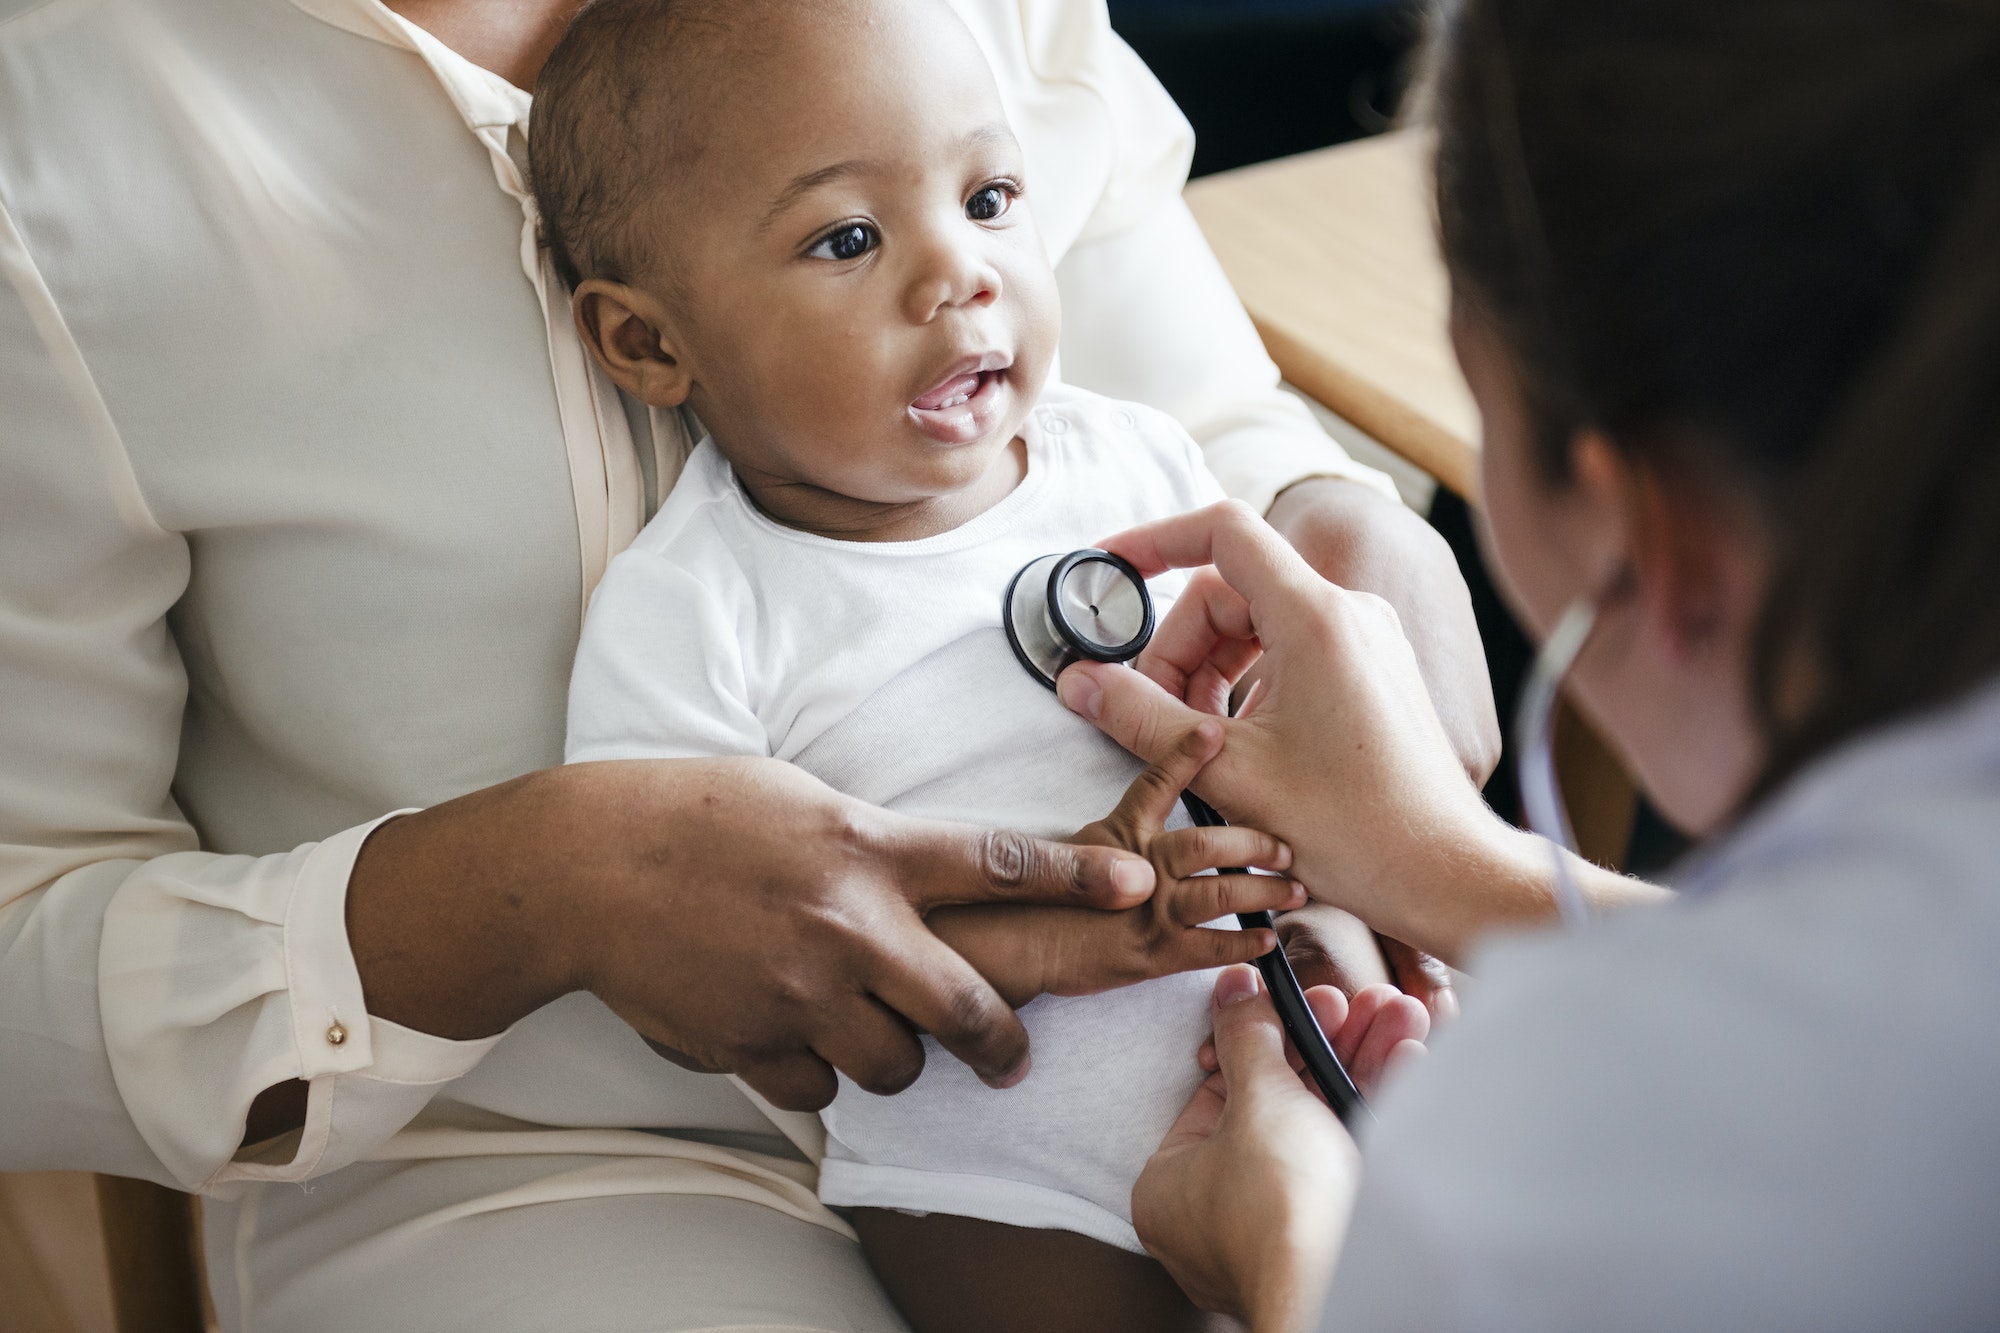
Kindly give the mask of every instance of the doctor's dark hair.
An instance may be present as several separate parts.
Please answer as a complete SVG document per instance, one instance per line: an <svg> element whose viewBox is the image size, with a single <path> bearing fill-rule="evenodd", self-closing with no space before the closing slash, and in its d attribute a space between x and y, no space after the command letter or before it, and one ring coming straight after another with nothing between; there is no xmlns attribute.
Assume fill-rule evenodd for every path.
<svg viewBox="0 0 2000 1333"><path fill-rule="evenodd" d="M1755 644L1751 697L1770 750L1762 793L1830 746L1884 722L1952 699L2000 671L2000 0L1465 0L1440 12L1428 89L1438 130L1439 232L1462 315L1499 337L1522 384L1543 471L1553 485L1566 482L1576 432L1595 428L1631 460L1664 474L1711 475L1751 496L1773 531L1775 566Z"/></svg>

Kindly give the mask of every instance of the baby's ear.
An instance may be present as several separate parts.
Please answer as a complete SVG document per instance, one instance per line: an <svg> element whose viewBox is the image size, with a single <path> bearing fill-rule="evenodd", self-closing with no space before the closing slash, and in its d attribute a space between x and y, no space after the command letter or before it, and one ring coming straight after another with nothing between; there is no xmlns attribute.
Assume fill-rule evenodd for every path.
<svg viewBox="0 0 2000 1333"><path fill-rule="evenodd" d="M580 336L593 357L619 388L651 406L665 408L679 406L688 397L691 383L683 358L679 354L663 303L637 288L601 279L584 280L573 295L573 311Z"/></svg>

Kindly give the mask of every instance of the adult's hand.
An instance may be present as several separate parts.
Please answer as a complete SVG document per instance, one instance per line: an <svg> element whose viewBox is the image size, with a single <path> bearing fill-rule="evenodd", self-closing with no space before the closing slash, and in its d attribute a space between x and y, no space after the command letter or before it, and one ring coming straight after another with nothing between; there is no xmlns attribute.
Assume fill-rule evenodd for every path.
<svg viewBox="0 0 2000 1333"><path fill-rule="evenodd" d="M1183 1111L1140 1176L1133 1193L1133 1219L1141 1240L1200 1306L1246 1320L1255 1333L1295 1333L1309 1324L1337 1255L1359 1178L1360 1159L1352 1141L1321 1100L1302 1083L1290 1058L1280 1023L1252 968L1234 967L1219 976L1215 990L1213 1048L1203 1050L1204 1065L1215 1070ZM1409 1054L1408 1032L1421 1037L1422 1009L1378 986L1365 1013L1328 987L1307 994L1319 1019L1371 1095L1384 1063Z"/></svg>
<svg viewBox="0 0 2000 1333"><path fill-rule="evenodd" d="M1166 829L1182 791L1223 745L1221 726L1213 721L1186 732L1162 762L1150 765L1136 778L1114 811L1075 834L1074 842L1125 849L1147 857L1154 867L1156 887L1150 900L1128 910L1111 912L1082 907L980 905L946 907L931 913L927 921L936 934L971 963L1011 1004L1020 1005L1042 994L1086 995L1183 971L1215 968L1259 958L1278 942L1271 930L1211 930L1202 924L1235 913L1303 907L1304 893L1294 881L1270 875L1204 873L1239 866L1282 872L1290 862L1289 850L1270 836L1245 827Z"/></svg>
<svg viewBox="0 0 2000 1333"><path fill-rule="evenodd" d="M1215 567L1196 574L1132 672L1085 662L1066 670L1058 683L1063 700L1143 758L1161 754L1205 715L1225 715L1231 690L1261 656L1259 688L1235 717L1225 717L1226 746L1197 779L1197 790L1228 819L1273 833L1294 852L1292 872L1315 898L1349 910L1381 932L1449 962L1461 958L1472 939L1497 924L1547 921L1554 914L1547 845L1505 825L1487 809L1439 720L1419 665L1394 609L1381 598L1323 580L1267 523L1241 504L1228 502L1121 534L1103 543L1151 576L1169 567ZM1579 875L1602 905L1658 894L1612 876Z"/></svg>
<svg viewBox="0 0 2000 1333"><path fill-rule="evenodd" d="M459 1039L490 1035L562 993L588 988L649 1040L704 1068L734 1071L779 1107L812 1111L833 1099L836 1068L873 1092L896 1092L915 1080L924 1061L917 1033L930 1033L992 1085L1007 1086L1026 1074L1029 1038L1010 1006L969 964L926 929L924 914L947 903L1010 902L1123 909L1147 899L1155 879L1147 860L1112 848L1069 845L892 815L838 794L792 766L767 760L601 762L547 770L385 824L367 842L350 882L347 925L371 1014L423 1031Z"/></svg>
<svg viewBox="0 0 2000 1333"><path fill-rule="evenodd" d="M1291 966L1304 987L1331 986L1351 999L1366 988L1387 982L1422 1004L1435 1021L1447 1021L1457 1016L1458 1003L1451 971L1434 958L1386 936L1380 936L1353 914L1317 901L1283 914L1276 923Z"/></svg>
<svg viewBox="0 0 2000 1333"><path fill-rule="evenodd" d="M1440 535L1416 513L1367 486L1349 480L1322 478L1298 482L1281 493L1267 512L1267 520L1322 578L1340 586L1376 594L1397 610L1433 705L1456 754L1476 784L1483 784L1500 761L1501 737L1484 651L1467 588L1452 551Z"/></svg>

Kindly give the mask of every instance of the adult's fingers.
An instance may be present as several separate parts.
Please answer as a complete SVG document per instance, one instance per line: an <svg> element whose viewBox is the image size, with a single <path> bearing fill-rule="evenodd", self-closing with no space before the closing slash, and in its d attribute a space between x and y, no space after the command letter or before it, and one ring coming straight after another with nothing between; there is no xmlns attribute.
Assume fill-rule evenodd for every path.
<svg viewBox="0 0 2000 1333"><path fill-rule="evenodd" d="M1080 662L1064 670L1058 679L1058 695L1066 706L1090 720L1124 748L1153 764L1168 759L1188 731L1204 725L1216 725L1215 719L1188 706L1141 673L1099 663Z"/></svg>
<svg viewBox="0 0 2000 1333"><path fill-rule="evenodd" d="M1182 733L1161 760L1151 764L1132 782L1112 813L1103 822L1130 833L1152 833L1162 829L1179 801L1180 794L1222 748L1224 740L1222 725L1214 720L1198 724Z"/></svg>
<svg viewBox="0 0 2000 1333"><path fill-rule="evenodd" d="M1362 989L1349 1004L1333 987L1313 987L1305 995L1339 1057L1365 1096L1375 1096L1388 1072L1411 1057L1412 1048L1421 1052L1430 1026L1428 1011L1414 999L1385 984Z"/></svg>
<svg viewBox="0 0 2000 1333"><path fill-rule="evenodd" d="M1248 603L1212 567L1198 571L1161 621L1155 635L1134 665L1170 693L1200 711L1226 715L1229 691L1262 651L1250 618Z"/></svg>
<svg viewBox="0 0 2000 1333"><path fill-rule="evenodd" d="M935 906L984 902L1013 902L1123 909L1144 901L1153 891L1155 876L1151 864L1139 855L1110 847L1053 842L1010 831L980 830L944 821L898 820L887 840L900 885L920 915Z"/></svg>
<svg viewBox="0 0 2000 1333"><path fill-rule="evenodd" d="M784 1110L816 1112L832 1102L838 1088L838 1081L831 1066L810 1051L744 1062L736 1071L737 1075L774 1105Z"/></svg>
<svg viewBox="0 0 2000 1333"><path fill-rule="evenodd" d="M1224 579L1254 605L1278 592L1283 586L1316 583L1320 578L1290 544L1246 504L1232 500L1125 531L1100 543L1101 547L1127 558L1148 578L1167 569L1215 565Z"/></svg>
<svg viewBox="0 0 2000 1333"><path fill-rule="evenodd" d="M921 1042L908 1024L887 1006L872 997L862 996L833 1013L813 1040L814 1052L869 1093L887 1096L903 1091L917 1079L926 1063Z"/></svg>
<svg viewBox="0 0 2000 1333"><path fill-rule="evenodd" d="M1393 981L1402 991L1420 1001L1429 1011L1434 1022L1447 1022L1458 1016L1459 1006L1451 970L1441 961L1397 940L1384 936L1378 938Z"/></svg>
<svg viewBox="0 0 2000 1333"><path fill-rule="evenodd" d="M1214 1043L1218 1062L1232 1100L1255 1098L1263 1089L1283 1083L1298 1088L1299 1082L1286 1057L1285 1036L1279 1019L1254 967L1239 965L1225 969L1216 982L1212 1018Z"/></svg>
<svg viewBox="0 0 2000 1333"><path fill-rule="evenodd" d="M1374 933L1366 924L1350 914L1325 904L1315 903L1287 915L1279 924L1288 959L1303 986L1331 985L1350 995L1366 986L1389 981L1392 977Z"/></svg>
<svg viewBox="0 0 2000 1333"><path fill-rule="evenodd" d="M1015 1012L970 963L916 921L885 938L874 971L867 983L874 996L919 1031L929 1033L992 1087L1010 1087L1026 1075L1029 1057L1029 1037Z"/></svg>

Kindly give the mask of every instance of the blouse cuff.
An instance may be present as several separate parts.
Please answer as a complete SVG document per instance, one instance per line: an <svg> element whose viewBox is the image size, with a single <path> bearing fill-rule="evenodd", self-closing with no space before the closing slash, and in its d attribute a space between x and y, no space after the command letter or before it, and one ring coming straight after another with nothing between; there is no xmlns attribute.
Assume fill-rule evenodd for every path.
<svg viewBox="0 0 2000 1333"><path fill-rule="evenodd" d="M433 1036L367 1014L345 926L345 891L361 847L379 825L409 811L398 811L329 838L310 853L300 873L285 920L284 939L291 1030L299 1077L310 1084L305 1125L288 1136L242 1149L204 1184L210 1189L238 1182L303 1180L347 1165L377 1148L419 1114L441 1086L470 1072L505 1033L466 1042Z"/></svg>
<svg viewBox="0 0 2000 1333"><path fill-rule="evenodd" d="M175 1184L194 1191L245 1180L302 1180L356 1159L399 1131L442 1085L470 1070L499 1038L462 1043L420 1034L370 1016L345 928L347 883L363 843L389 815L290 851L257 857L194 852L168 854L134 866L105 910L96 969L102 1031L113 1078L135 1126ZM307 1118L301 1131L245 1149L240 1145L250 1106L261 1091L293 1080L309 1083Z"/></svg>

